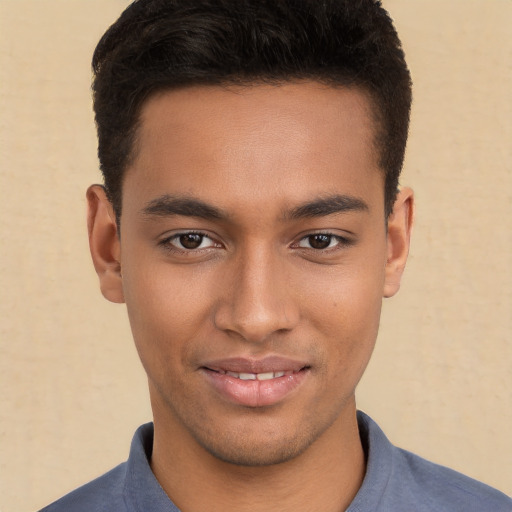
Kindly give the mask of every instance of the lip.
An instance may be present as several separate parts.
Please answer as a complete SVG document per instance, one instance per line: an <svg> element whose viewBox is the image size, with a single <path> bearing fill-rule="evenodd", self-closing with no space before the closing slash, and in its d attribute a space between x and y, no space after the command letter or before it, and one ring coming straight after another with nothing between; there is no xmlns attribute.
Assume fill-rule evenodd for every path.
<svg viewBox="0 0 512 512"><path fill-rule="evenodd" d="M230 402L235 404L254 408L274 405L284 400L306 380L310 372L308 363L279 356L268 356L262 359L242 358L233 358L210 361L203 364L200 369L207 381L217 393ZM273 372L285 372L283 376L273 378L269 380L242 380L227 374L225 372L261 374Z"/></svg>
<svg viewBox="0 0 512 512"><path fill-rule="evenodd" d="M208 361L200 366L217 372L228 371L239 373L259 373L283 371L288 372L298 372L302 369L308 366L307 362L292 359L280 356L273 355L259 359L239 357L235 358L230 358Z"/></svg>

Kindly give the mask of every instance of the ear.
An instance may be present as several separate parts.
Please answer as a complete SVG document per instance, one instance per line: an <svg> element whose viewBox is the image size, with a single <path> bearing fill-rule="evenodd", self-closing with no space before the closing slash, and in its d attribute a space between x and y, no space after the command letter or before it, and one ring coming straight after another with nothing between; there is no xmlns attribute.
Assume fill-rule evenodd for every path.
<svg viewBox="0 0 512 512"><path fill-rule="evenodd" d="M404 187L399 190L392 212L388 219L387 236L387 259L385 273L385 281L383 293L383 297L390 297L396 294L400 287L401 278L404 270L409 250L414 213L414 197L413 192L409 187Z"/></svg>
<svg viewBox="0 0 512 512"><path fill-rule="evenodd" d="M121 272L121 250L114 210L107 196L104 188L100 185L93 185L88 188L86 195L88 205L87 222L90 249L95 269L99 278L101 291L104 297L111 302L120 303L124 302Z"/></svg>

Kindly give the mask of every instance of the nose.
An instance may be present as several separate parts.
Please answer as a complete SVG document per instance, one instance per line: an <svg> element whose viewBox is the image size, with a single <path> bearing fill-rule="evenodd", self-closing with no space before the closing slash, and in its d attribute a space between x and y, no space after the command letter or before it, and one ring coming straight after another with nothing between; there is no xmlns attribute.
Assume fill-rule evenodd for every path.
<svg viewBox="0 0 512 512"><path fill-rule="evenodd" d="M235 333L248 342L257 343L265 342L271 335L292 330L299 321L299 308L294 300L286 270L286 263L277 255L262 247L258 248L254 247L238 255L236 260L226 273L225 286L222 298L215 312L215 324L217 328L230 333Z"/></svg>

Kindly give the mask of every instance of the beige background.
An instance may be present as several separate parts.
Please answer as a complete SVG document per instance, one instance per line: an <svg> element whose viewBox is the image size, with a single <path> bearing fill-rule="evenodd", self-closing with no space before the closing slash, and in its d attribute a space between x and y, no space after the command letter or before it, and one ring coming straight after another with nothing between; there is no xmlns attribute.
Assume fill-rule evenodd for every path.
<svg viewBox="0 0 512 512"><path fill-rule="evenodd" d="M84 219L86 185L99 180L89 88L89 64L95 42L128 2L121 0L0 0L0 296L0 512L25 512L34 510L125 459L134 428L150 418L145 379L132 344L123 306L108 304L100 295L88 253ZM388 0L384 2L397 22L415 81L415 105L404 180L417 191L417 223L409 266L400 296L385 303L378 348L359 390L359 406L373 416L395 443L512 493L512 211L512 31L512 2L508 0Z"/></svg>

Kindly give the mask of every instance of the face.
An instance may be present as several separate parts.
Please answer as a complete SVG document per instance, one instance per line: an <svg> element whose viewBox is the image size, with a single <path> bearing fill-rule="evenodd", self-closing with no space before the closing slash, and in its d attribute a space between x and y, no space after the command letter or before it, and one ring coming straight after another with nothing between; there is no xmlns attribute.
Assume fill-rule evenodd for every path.
<svg viewBox="0 0 512 512"><path fill-rule="evenodd" d="M163 93L151 98L143 108L136 156L124 180L120 242L116 235L111 208L99 190L89 192L91 247L106 298L126 303L135 342L148 376L156 428L162 428L185 444L192 444L222 460L242 465L261 465L282 462L303 453L329 431L340 431L355 411L354 392L371 355L377 333L382 297L396 292L408 248L408 206L391 218L387 228L384 215L384 182L374 147L374 126L367 96L356 89L335 89L311 82L276 86L259 85L241 88L198 87Z"/></svg>

